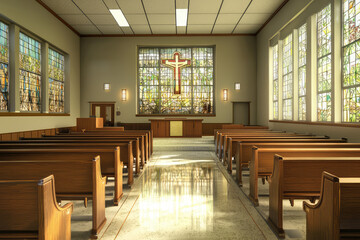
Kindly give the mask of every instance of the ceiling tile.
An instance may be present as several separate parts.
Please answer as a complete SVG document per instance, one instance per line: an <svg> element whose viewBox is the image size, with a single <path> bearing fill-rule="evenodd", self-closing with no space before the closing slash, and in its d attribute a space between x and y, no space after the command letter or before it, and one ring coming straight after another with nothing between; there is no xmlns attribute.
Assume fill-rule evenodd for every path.
<svg viewBox="0 0 360 240"><path fill-rule="evenodd" d="M235 26L234 24L228 25L224 25L216 24L213 31L213 34L231 34L231 33L233 30Z"/></svg>
<svg viewBox="0 0 360 240"><path fill-rule="evenodd" d="M157 24L166 25L171 24L175 25L175 15L173 14L148 14L148 18L151 25L153 24Z"/></svg>
<svg viewBox="0 0 360 240"><path fill-rule="evenodd" d="M176 0L176 8L179 9L186 9L188 8L188 4L189 0Z"/></svg>
<svg viewBox="0 0 360 240"><path fill-rule="evenodd" d="M198 24L205 25L214 24L217 14L189 14L188 20L188 24Z"/></svg>
<svg viewBox="0 0 360 240"><path fill-rule="evenodd" d="M149 27L146 23L146 25L131 25L132 28L136 35L137 34L151 34L151 32Z"/></svg>
<svg viewBox="0 0 360 240"><path fill-rule="evenodd" d="M107 7L107 8L112 9L119 9L119 7L116 1L117 0L103 0L105 3Z"/></svg>
<svg viewBox="0 0 360 240"><path fill-rule="evenodd" d="M282 4L284 0L253 0L248 9L246 13L267 13L271 14L275 12L278 7Z"/></svg>
<svg viewBox="0 0 360 240"><path fill-rule="evenodd" d="M118 3L121 9L125 15L128 14L144 14L143 6L142 5L141 0L116 0Z"/></svg>
<svg viewBox="0 0 360 240"><path fill-rule="evenodd" d="M130 27L123 27L122 29L124 33L128 35L132 35L133 33L133 32Z"/></svg>
<svg viewBox="0 0 360 240"><path fill-rule="evenodd" d="M144 14L129 14L125 15L125 16L127 20L130 25L139 24L139 25L144 24L144 25L146 24L147 25L148 23L146 18Z"/></svg>
<svg viewBox="0 0 360 240"><path fill-rule="evenodd" d="M174 0L143 0L144 5L147 13L162 13L164 14L175 13L175 4Z"/></svg>
<svg viewBox="0 0 360 240"><path fill-rule="evenodd" d="M184 26L180 26L178 27L177 28L177 34L185 34L186 32L186 27Z"/></svg>
<svg viewBox="0 0 360 240"><path fill-rule="evenodd" d="M101 31L104 34L123 34L123 32L120 27L116 24L114 25L97 25L97 26Z"/></svg>
<svg viewBox="0 0 360 240"><path fill-rule="evenodd" d="M59 15L62 14L82 14L81 12L71 0L61 0L63 1L55 0L42 0L47 6Z"/></svg>
<svg viewBox="0 0 360 240"><path fill-rule="evenodd" d="M241 20L239 24L264 24L266 21L271 15L272 14L253 14L245 13Z"/></svg>
<svg viewBox="0 0 360 240"><path fill-rule="evenodd" d="M212 29L213 25L188 25L187 29L187 33L190 34L210 34Z"/></svg>
<svg viewBox="0 0 360 240"><path fill-rule="evenodd" d="M81 34L101 34L101 33L95 26L91 24L92 25L73 25L74 29L76 30Z"/></svg>
<svg viewBox="0 0 360 240"><path fill-rule="evenodd" d="M61 14L63 15L58 15L69 24L71 25L78 24L92 24L86 16L82 14Z"/></svg>
<svg viewBox="0 0 360 240"><path fill-rule="evenodd" d="M109 12L108 8L106 6L103 1L99 0L73 0L78 6L85 14L108 14Z"/></svg>
<svg viewBox="0 0 360 240"><path fill-rule="evenodd" d="M175 31L175 25L151 25L152 30L154 34L173 34L177 33Z"/></svg>
<svg viewBox="0 0 360 240"><path fill-rule="evenodd" d="M234 33L239 34L253 34L257 32L259 28L263 25L259 24L239 24L236 28L234 32Z"/></svg>
<svg viewBox="0 0 360 240"><path fill-rule="evenodd" d="M216 24L232 24L236 25L240 18L242 14L243 13L238 13L240 14L219 14L217 19Z"/></svg>
<svg viewBox="0 0 360 240"><path fill-rule="evenodd" d="M112 24L113 25L117 25L117 23L113 16L111 14L103 15L94 15L88 14L90 15L87 15L92 22L97 25L101 24L104 25L108 25Z"/></svg>
<svg viewBox="0 0 360 240"><path fill-rule="evenodd" d="M218 13L221 3L221 1L219 0L191 0L190 2L190 6L189 13Z"/></svg>
<svg viewBox="0 0 360 240"><path fill-rule="evenodd" d="M222 6L220 14L221 13L243 13L247 7L251 0L225 0ZM267 1L271 1L269 0L264 0Z"/></svg>

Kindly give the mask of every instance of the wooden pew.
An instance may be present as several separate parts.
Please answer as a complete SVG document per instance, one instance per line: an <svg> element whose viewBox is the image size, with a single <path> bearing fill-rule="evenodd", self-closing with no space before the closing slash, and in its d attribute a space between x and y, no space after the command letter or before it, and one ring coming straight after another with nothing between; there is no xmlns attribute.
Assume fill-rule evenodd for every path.
<svg viewBox="0 0 360 240"><path fill-rule="evenodd" d="M268 139L243 141L237 142L235 155L236 167L236 179L241 187L242 185L242 168L247 167L252 157L252 149L255 145L258 148L313 148L332 147L334 148L339 147L354 148L359 147L360 149L360 144L354 143L347 143L346 137L341 139L293 139L289 140L277 139L276 140Z"/></svg>
<svg viewBox="0 0 360 240"><path fill-rule="evenodd" d="M315 157L315 154L304 154L304 157L291 157L285 152L285 156L277 155L274 156L273 173L269 181L269 222L272 227L279 236L280 237L284 237L283 222L283 199L289 199L293 205L293 199L310 199L313 203L320 195L321 179L323 171L331 172L336 175L344 177L360 177L360 148L357 152L355 149L324 149L323 157ZM344 151L343 156L345 157L340 156L340 151Z"/></svg>
<svg viewBox="0 0 360 240"><path fill-rule="evenodd" d="M120 151L119 147L113 148L114 147L106 148L98 148L95 146L82 147L78 145L68 146L59 145L51 146L46 146L42 144L35 145L21 146L22 144L10 146L9 144L0 144L0 161L12 159L19 160L35 159L38 160L85 160L92 159L98 155L101 155L101 176L114 177L114 197L113 201L116 206L118 205L123 195L123 173L122 175L123 168L123 164L120 160Z"/></svg>
<svg viewBox="0 0 360 240"><path fill-rule="evenodd" d="M0 180L0 239L58 239L71 240L71 214L73 210L73 204L69 203L61 207L56 201L54 177L51 175L40 180Z"/></svg>
<svg viewBox="0 0 360 240"><path fill-rule="evenodd" d="M287 140L296 139L328 139L328 137L326 136L310 136L304 135L306 136L300 135L292 135L276 136L266 135L268 136L248 137L249 136L241 137L232 137L228 138L228 144L227 149L225 149L223 156L224 156L223 160L224 164L228 164L228 170L231 174L232 172L232 159L235 155L236 147L237 142L246 139L283 139Z"/></svg>
<svg viewBox="0 0 360 240"><path fill-rule="evenodd" d="M258 178L269 178L273 172L274 162L274 156L277 154L282 156L291 157L330 157L328 156L337 157L355 157L360 156L360 148L261 148L253 147L253 154L252 159L249 164L250 177L249 178L250 186L250 190L249 197L256 207L258 204Z"/></svg>
<svg viewBox="0 0 360 240"><path fill-rule="evenodd" d="M42 139L46 141L49 140L81 140L79 141L85 140L101 142L106 141L111 141L121 143L127 143L131 141L132 141L132 153L135 158L135 170L137 174L140 173L140 165L143 161L145 165L145 159L141 157L142 153L140 152L143 152L140 147L140 139L137 137L114 137L92 136L73 136L67 135L66 137L62 136L44 136L41 138L22 138L21 140L27 141L30 140L37 140Z"/></svg>
<svg viewBox="0 0 360 240"><path fill-rule="evenodd" d="M88 139L82 140L75 140L71 139L67 140L45 139L41 138L39 139L28 140L14 141L4 141L0 142L0 145L3 144L21 143L26 144L65 144L68 146L65 148L69 148L74 149L70 146L75 144L79 145L73 148L84 148L83 151L86 151L87 147L85 146L95 146L105 144L113 144L114 147L120 147L120 159L123 164L127 166L128 176L128 184L131 185L133 184L134 173L133 172L133 153L132 148L133 141L122 142L118 140L86 140ZM107 176L112 176L110 168L105 168L104 166L104 170L109 169L103 173ZM93 154L96 154L96 152L92 151ZM101 162L103 162L107 159L105 159Z"/></svg>
<svg viewBox="0 0 360 240"><path fill-rule="evenodd" d="M92 213L93 221L91 233L93 238L97 238L98 234L106 223L105 210L105 186L106 178L101 176L100 157L98 156L91 161L73 160L66 159L60 160L45 160L43 159L35 160L38 156L40 159L42 155L38 154L33 156L21 154L9 154L1 153L0 170L0 180L31 180L40 179L53 173L55 180L55 188L57 201L61 201L63 199L75 200L77 199L92 198Z"/></svg>
<svg viewBox="0 0 360 240"><path fill-rule="evenodd" d="M312 204L304 201L303 204L304 211L306 212L306 239L311 240L335 240L344 238L353 239L360 239L360 177L354 178L341 178L323 171L322 178L321 189L319 202L316 204Z"/></svg>

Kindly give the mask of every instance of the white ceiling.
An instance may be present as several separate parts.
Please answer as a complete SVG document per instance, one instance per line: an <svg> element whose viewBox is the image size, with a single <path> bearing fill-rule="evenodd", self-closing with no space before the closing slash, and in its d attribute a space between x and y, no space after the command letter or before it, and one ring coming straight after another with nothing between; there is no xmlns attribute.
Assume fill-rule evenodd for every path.
<svg viewBox="0 0 360 240"><path fill-rule="evenodd" d="M42 0L45 4L82 35L123 34L233 34L255 34L261 27L285 0ZM175 27L175 8L189 8L187 27ZM109 11L109 9L121 9L130 25L130 27L119 27Z"/></svg>

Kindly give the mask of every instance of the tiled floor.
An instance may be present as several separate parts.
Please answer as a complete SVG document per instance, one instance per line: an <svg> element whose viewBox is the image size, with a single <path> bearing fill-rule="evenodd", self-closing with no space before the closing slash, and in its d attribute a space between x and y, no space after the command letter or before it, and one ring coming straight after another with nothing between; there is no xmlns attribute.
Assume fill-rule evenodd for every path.
<svg viewBox="0 0 360 240"><path fill-rule="evenodd" d="M133 187L124 189L124 196L119 206L111 206L112 191L111 181L107 187L107 203L106 212L107 222L99 237L103 239L219 239L277 239L257 209L253 207L245 195L225 171L222 165L216 160L214 153L213 137L204 137L200 139L154 139L154 153L150 163L136 179ZM90 233L91 223L91 207L85 209L80 202L75 202L72 222L72 233L73 239L87 239Z"/></svg>

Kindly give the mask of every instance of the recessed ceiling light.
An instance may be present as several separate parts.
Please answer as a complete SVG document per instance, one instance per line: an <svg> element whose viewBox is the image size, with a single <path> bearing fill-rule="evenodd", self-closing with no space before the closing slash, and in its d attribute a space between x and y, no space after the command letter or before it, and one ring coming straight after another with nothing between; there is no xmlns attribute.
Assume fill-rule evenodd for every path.
<svg viewBox="0 0 360 240"><path fill-rule="evenodd" d="M176 26L186 26L187 24L187 15L188 9L176 9Z"/></svg>
<svg viewBox="0 0 360 240"><path fill-rule="evenodd" d="M111 13L120 27L129 27L129 25L124 15L120 9L109 9Z"/></svg>

